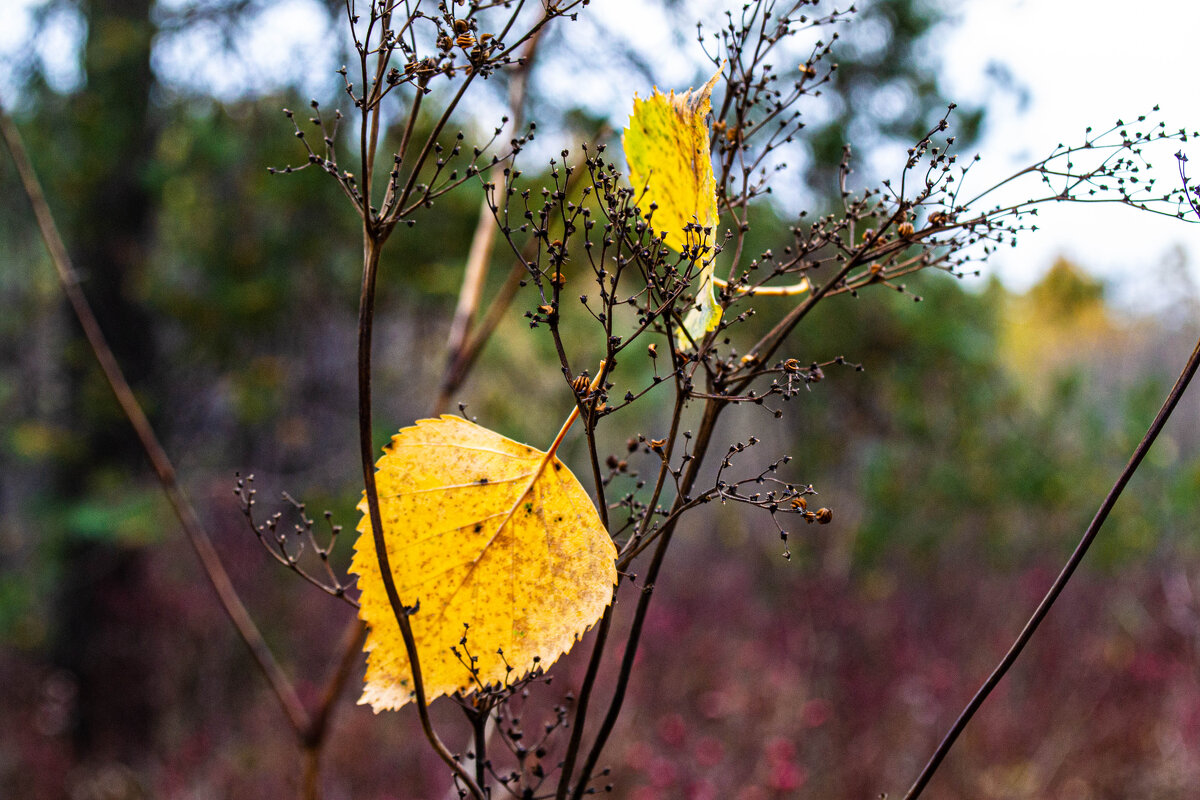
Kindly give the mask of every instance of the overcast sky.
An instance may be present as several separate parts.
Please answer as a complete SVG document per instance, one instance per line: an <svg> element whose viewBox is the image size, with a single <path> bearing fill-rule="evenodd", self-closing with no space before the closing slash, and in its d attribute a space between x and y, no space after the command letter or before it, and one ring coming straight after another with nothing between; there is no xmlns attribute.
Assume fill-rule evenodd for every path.
<svg viewBox="0 0 1200 800"><path fill-rule="evenodd" d="M1047 153L1059 142L1080 142L1085 126L1105 127L1119 117L1130 119L1158 104L1169 127L1200 128L1200 81L1188 66L1200 28L1199 0L1159 0L1143 4L1102 0L944 0L953 21L936 42L943 64L943 80L950 96L966 103L987 103L991 109L987 131L977 150L985 157L975 181L1005 175ZM1175 252L1183 252L1194 274L1200 275L1200 228L1115 207L1086 206L1049 209L1041 218L1042 231L1025 236L1017 250L998 253L989 268L1014 288L1025 288L1060 255L1066 255L1112 283L1118 297L1145 299L1152 283L1146 280ZM282 55L298 66L323 48L311 46L329 33L309 0L280 0L249 46L250 60L278 64ZM588 13L600 15L605 24L636 39L646 52L668 54L688 47L694 33L669 30L664 19L648 19L631 0L593 0ZM78 69L70 54L83 32L68 14L38 46L64 87L77 78ZM0 60L19 49L27 39L24 11L37 0L0 0ZM650 65L660 86L688 80L695 68L665 55ZM1179 144L1169 143L1153 154L1159 181L1173 186L1177 179L1174 150ZM165 65L202 54L206 37L177 41L176 51L158 54ZM988 67L1001 64L1028 96L999 91ZM212 78L223 92L236 92L245 74L227 71ZM319 60L307 65L317 83L337 65ZM1200 178L1200 143L1189 143L1195 171ZM10 88L0 75L0 92Z"/></svg>
<svg viewBox="0 0 1200 800"><path fill-rule="evenodd" d="M1200 128L1200 86L1194 69L1197 34L1200 30L1200 4L1194 0L1157 0L1148 4L1104 0L975 0L957 4L961 10L945 54L950 94L973 99L985 90L984 72L989 61L1001 62L1030 93L1028 106L1019 110L1012 98L998 98L979 149L996 168L1030 162L1058 142L1077 142L1088 125L1100 127L1120 117L1128 120L1160 103L1168 127ZM1118 285L1118 290L1143 294L1135 284L1161 264L1174 247L1183 247L1195 275L1200 269L1200 228L1115 207L1063 206L1046 213L1041 220L1044 230L1025 238L1017 250L999 254L993 266L1011 285L1024 286L1044 270L1057 254L1065 254ZM1172 186L1179 184L1173 154L1181 145L1171 142L1153 153L1158 179ZM1200 174L1200 141L1182 145L1193 157L1193 171Z"/></svg>

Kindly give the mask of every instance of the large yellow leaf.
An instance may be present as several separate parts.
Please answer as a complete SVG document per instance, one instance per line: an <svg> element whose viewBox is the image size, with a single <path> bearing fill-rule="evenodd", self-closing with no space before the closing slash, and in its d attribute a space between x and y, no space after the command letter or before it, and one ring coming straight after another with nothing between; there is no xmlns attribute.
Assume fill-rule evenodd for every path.
<svg viewBox="0 0 1200 800"><path fill-rule="evenodd" d="M624 146L631 184L639 194L639 207L649 214L651 203L657 206L652 217L652 227L667 245L682 253L686 245L710 245L718 222L715 179L711 158L707 116L711 110L711 91L720 75L719 71L702 88L665 96L655 88L651 97L643 100L635 96L633 113L624 135ZM696 291L697 305L684 317L684 329L696 341L719 324L722 311L716 304L713 285L713 266L710 262L700 273ZM698 225L709 233L686 233L688 224Z"/></svg>
<svg viewBox="0 0 1200 800"><path fill-rule="evenodd" d="M420 608L410 617L428 699L475 688L475 680L452 650L477 658L478 681L487 684L514 680L559 658L601 615L611 599L616 579L616 550L584 488L559 459L455 416L422 420L395 435L377 464L377 487L391 568L401 601ZM398 708L411 699L411 669L401 635L385 593L364 498L352 571L359 576L361 617L368 626L366 683L360 703L369 703L375 711Z"/></svg>

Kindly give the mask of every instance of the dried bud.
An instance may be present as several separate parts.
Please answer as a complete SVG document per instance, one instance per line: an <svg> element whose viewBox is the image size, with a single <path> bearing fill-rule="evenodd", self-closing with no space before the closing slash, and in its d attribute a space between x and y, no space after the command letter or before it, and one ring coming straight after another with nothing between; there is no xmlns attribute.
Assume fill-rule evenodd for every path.
<svg viewBox="0 0 1200 800"><path fill-rule="evenodd" d="M874 229L870 228L864 230L862 234L862 239L864 242L869 240L875 233Z"/></svg>
<svg viewBox="0 0 1200 800"><path fill-rule="evenodd" d="M422 82L427 83L429 79L433 76L437 68L437 61L432 57L427 57L420 62L416 68L416 72L419 78Z"/></svg>
<svg viewBox="0 0 1200 800"><path fill-rule="evenodd" d="M786 360L783 365L784 370L790 373L798 372L802 367L801 363L796 359L792 358Z"/></svg>
<svg viewBox="0 0 1200 800"><path fill-rule="evenodd" d="M822 507L816 513L816 521L820 524L827 524L831 522L832 518L832 511L828 508Z"/></svg>
<svg viewBox="0 0 1200 800"><path fill-rule="evenodd" d="M805 498L801 496L797 496L791 500L790 504L793 510L802 511L807 510L807 502Z"/></svg>
<svg viewBox="0 0 1200 800"><path fill-rule="evenodd" d="M897 230L900 236L905 237L912 236L915 230L913 224L909 222L903 222L898 225Z"/></svg>
<svg viewBox="0 0 1200 800"><path fill-rule="evenodd" d="M609 455L606 460L606 464L609 469L617 469L619 462L615 455Z"/></svg>
<svg viewBox="0 0 1200 800"><path fill-rule="evenodd" d="M650 343L647 348L647 353L651 359L657 359L657 349L655 343Z"/></svg>
<svg viewBox="0 0 1200 800"><path fill-rule="evenodd" d="M468 32L458 35L455 41L458 46L464 49L471 48L476 44L476 40L473 34Z"/></svg>
<svg viewBox="0 0 1200 800"><path fill-rule="evenodd" d="M663 449L666 443L666 439L650 439L649 444L651 449L657 452L662 452Z"/></svg>
<svg viewBox="0 0 1200 800"><path fill-rule="evenodd" d="M470 30L470 22L466 19L454 19L454 29L457 34L461 34Z"/></svg>
<svg viewBox="0 0 1200 800"><path fill-rule="evenodd" d="M577 395L582 395L586 393L589 387L590 383L588 376L584 375L580 375L573 380L571 385Z"/></svg>

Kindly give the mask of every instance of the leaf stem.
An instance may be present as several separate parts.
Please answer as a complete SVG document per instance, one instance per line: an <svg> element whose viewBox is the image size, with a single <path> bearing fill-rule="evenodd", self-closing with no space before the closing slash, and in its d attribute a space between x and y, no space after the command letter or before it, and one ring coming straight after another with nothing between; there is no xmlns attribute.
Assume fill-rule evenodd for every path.
<svg viewBox="0 0 1200 800"><path fill-rule="evenodd" d="M543 461L536 474L540 474L541 469L553 458L559 446L568 432L580 415L580 405L577 401L575 406L546 452ZM588 394L596 390L607 376L606 369L607 362L601 359L596 376L589 385L587 389Z"/></svg>

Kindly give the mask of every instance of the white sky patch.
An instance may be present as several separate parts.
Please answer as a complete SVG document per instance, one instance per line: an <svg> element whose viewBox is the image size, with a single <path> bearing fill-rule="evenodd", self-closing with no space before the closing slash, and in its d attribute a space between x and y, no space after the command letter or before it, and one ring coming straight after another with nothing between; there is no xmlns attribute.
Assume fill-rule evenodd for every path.
<svg viewBox="0 0 1200 800"><path fill-rule="evenodd" d="M47 82L53 90L64 93L77 89L83 78L79 54L86 35L86 24L83 16L72 8L64 6L51 15L40 37L34 37L33 8L39 4L30 0L0 0L0 77L0 100L9 103L17 88L11 73L23 60L32 58L42 63Z"/></svg>
<svg viewBox="0 0 1200 800"><path fill-rule="evenodd" d="M987 130L977 149L985 158L973 180L982 186L1048 154L1056 144L1082 142L1087 125L1102 131L1121 117L1127 123L1159 104L1169 129L1200 129L1200 86L1188 66L1200 24L1200 4L1192 0L1161 0L1140 6L1114 0L991 0L960 4L952 35L944 42L945 84L949 96L971 101L989 100ZM1057 256L1064 255L1112 283L1118 297L1145 297L1145 284L1176 249L1182 249L1194 274L1200 267L1200 227L1115 206L1059 205L1041 212L1039 232L1023 236L1017 249L996 254L990 268L1015 289L1025 288L1043 274ZM1155 167L1154 175L1163 189L1179 186L1174 152L1181 148L1193 156L1193 177L1200 178L1200 140L1186 143L1168 142L1147 151ZM1030 95L1024 108L1013 95L1005 97L985 73L990 62L1001 63Z"/></svg>
<svg viewBox="0 0 1200 800"><path fill-rule="evenodd" d="M340 85L341 78L333 73L338 68L336 48L329 46L343 31L331 29L329 15L313 0L284 0L268 7L251 21L243 24L235 39L237 46L231 53L223 50L218 31L209 23L163 37L156 47L154 56L156 72L168 86L195 88L197 84L217 98L225 100L268 93L287 87L304 93L305 98L328 95L330 87Z"/></svg>

